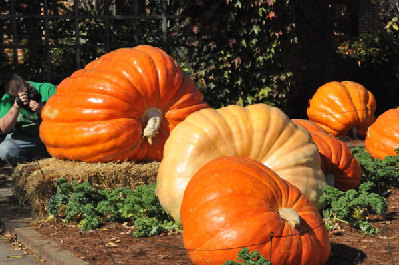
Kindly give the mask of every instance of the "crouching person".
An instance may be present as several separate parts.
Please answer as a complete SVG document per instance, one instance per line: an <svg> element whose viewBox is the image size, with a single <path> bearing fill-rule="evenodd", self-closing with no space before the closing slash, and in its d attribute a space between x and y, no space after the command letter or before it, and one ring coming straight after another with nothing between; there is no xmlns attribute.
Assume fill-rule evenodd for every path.
<svg viewBox="0 0 399 265"><path fill-rule="evenodd" d="M48 153L45 146L40 139L39 134L39 128L41 121L41 111L44 105L51 96L55 94L56 87L49 83L38 83L25 80L17 74L13 74L5 83L5 93L0 102L0 129L3 134L6 134L4 139L0 144L0 163L3 164L7 163L15 167L18 162L23 162L30 161L34 159L49 157Z"/></svg>

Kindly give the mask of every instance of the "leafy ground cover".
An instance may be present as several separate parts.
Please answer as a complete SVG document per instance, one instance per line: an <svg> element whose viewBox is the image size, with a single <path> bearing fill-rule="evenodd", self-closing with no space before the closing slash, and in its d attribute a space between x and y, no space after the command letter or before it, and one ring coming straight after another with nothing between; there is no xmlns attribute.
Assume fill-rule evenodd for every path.
<svg viewBox="0 0 399 265"><path fill-rule="evenodd" d="M69 183L64 177L56 181L57 187L57 193L50 198L48 204L47 208L49 215L49 219L61 219L67 223L78 222L78 227L84 230L91 230L96 229L106 222L132 222L135 228L133 235L137 237L140 236L147 237L156 235L166 231L175 231L182 228L177 224L163 210L155 193L155 184L143 185L138 186L134 189L129 189L122 187L112 190L102 190L95 187L88 182L78 183L77 182Z"/></svg>

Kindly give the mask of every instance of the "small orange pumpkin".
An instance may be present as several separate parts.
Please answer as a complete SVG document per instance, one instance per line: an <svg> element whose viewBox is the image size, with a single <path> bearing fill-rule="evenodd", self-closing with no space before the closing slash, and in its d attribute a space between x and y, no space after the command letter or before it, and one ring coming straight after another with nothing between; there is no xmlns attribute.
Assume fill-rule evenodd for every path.
<svg viewBox="0 0 399 265"><path fill-rule="evenodd" d="M203 108L209 107L203 101L203 97L194 83L181 69L175 61L160 48L144 45L131 48L124 48L113 51L88 64L85 68L77 71L60 83L55 94L47 103L42 112L42 122L40 128L40 136L50 154L55 158L95 162L118 161L127 159L136 160L161 160L163 156L163 148L171 130L189 114Z"/></svg>
<svg viewBox="0 0 399 265"><path fill-rule="evenodd" d="M360 183L360 179L362 172L360 165L356 158L353 155L349 147L343 142L334 137L312 121L301 119L292 119L293 122L299 126L307 130L311 135L313 140L318 147L321 161L321 168L326 176L326 180L328 184L337 188L342 191L346 191L350 189L354 189L358 187Z"/></svg>
<svg viewBox="0 0 399 265"><path fill-rule="evenodd" d="M394 150L399 147L399 107L397 108L388 110L379 116L375 122L368 129L365 141L365 147L368 152L375 158L382 159L386 156L391 155L395 156L396 154Z"/></svg>
<svg viewBox="0 0 399 265"><path fill-rule="evenodd" d="M375 120L374 114L376 107L376 102L372 93L359 83L348 81L338 82L334 81L326 84L318 88L316 92L310 100L307 112L308 118L316 123L328 132L335 136L346 136L351 130L356 135L365 136L367 129Z"/></svg>
<svg viewBox="0 0 399 265"><path fill-rule="evenodd" d="M183 228L183 238L185 248L189 249L189 257L195 265L219 265L228 260L236 260L238 251L244 246L248 246L251 251L258 250L260 254L270 260L270 252L272 252L272 261L274 265L322 265L326 263L329 257L331 249L328 234L319 211L313 205L296 187L281 178L269 168L254 160L242 157L221 157L209 162L199 169L189 182L185 191L181 208L181 217ZM275 236L270 243L271 232Z"/></svg>

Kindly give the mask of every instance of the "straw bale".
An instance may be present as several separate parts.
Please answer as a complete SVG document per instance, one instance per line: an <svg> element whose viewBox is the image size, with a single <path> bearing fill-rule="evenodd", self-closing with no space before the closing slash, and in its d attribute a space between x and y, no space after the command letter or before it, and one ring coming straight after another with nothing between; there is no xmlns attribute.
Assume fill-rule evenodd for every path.
<svg viewBox="0 0 399 265"><path fill-rule="evenodd" d="M17 183L16 190L16 196L22 206L30 208L35 216L42 217L47 216L46 209L47 203L50 197L56 193L56 181L60 178L64 178L71 182L76 181L77 183L88 182L101 189L114 189L118 187L134 188L139 185L155 183L159 164L159 162L138 162L126 161L118 163L113 162L103 163L91 163L70 161L53 158L49 158L27 163L19 164L13 173Z"/></svg>

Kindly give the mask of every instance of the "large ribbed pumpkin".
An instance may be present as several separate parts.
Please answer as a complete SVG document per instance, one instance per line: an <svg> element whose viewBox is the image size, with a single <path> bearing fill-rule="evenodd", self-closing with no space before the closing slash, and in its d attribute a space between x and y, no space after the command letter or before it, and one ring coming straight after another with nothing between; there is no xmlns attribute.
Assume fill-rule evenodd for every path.
<svg viewBox="0 0 399 265"><path fill-rule="evenodd" d="M173 130L165 145L164 156L158 172L156 192L163 207L176 221L180 221L180 207L185 187L193 175L206 163L221 156L243 156L259 161L269 167L280 176L298 187L315 205L319 205L318 201L322 187L326 184L324 175L321 170L319 154L317 147L313 142L309 133L297 127L280 109L263 104L258 104L245 107L234 105L228 106L217 110L209 108L198 111L190 115Z"/></svg>
<svg viewBox="0 0 399 265"><path fill-rule="evenodd" d="M312 121L301 119L293 119L292 121L299 126L307 130L311 135L313 140L318 147L321 160L321 168L326 176L326 180L328 184L337 188L343 191L346 191L350 189L354 189L358 187L360 183L360 179L362 171L359 163L352 153L350 149L346 144L324 130Z"/></svg>
<svg viewBox="0 0 399 265"><path fill-rule="evenodd" d="M320 87L309 101L309 106L307 110L308 119L315 122L328 132L335 136L346 136L351 130L355 135L364 136L366 133L368 128L375 120L374 114L376 107L376 102L372 93L359 83L348 81L338 82L334 81L326 84Z"/></svg>
<svg viewBox="0 0 399 265"><path fill-rule="evenodd" d="M227 260L236 260L238 252L242 246L249 246L250 250L257 250L275 265L322 265L326 263L330 254L330 244L328 234L317 208L294 186L281 178L274 172L259 162L244 157L221 157L202 166L189 182L185 191L181 208L181 215L184 245L189 251L190 258L195 265L221 265ZM270 242L272 233L274 237Z"/></svg>
<svg viewBox="0 0 399 265"><path fill-rule="evenodd" d="M368 130L365 141L365 147L368 152L375 158L382 159L388 155L396 155L395 149L399 147L399 107L394 109L390 109L385 112L378 117L374 124L371 125Z"/></svg>
<svg viewBox="0 0 399 265"><path fill-rule="evenodd" d="M144 45L131 48L122 48L109 53L90 63L83 69L77 71L60 83L55 94L47 103L42 112L43 121L40 127L40 136L50 154L55 158L95 162L115 161L128 159L137 160L161 160L163 156L163 150L164 144L172 129L189 114L209 106L203 102L203 97L191 79L183 73L181 69L175 61L161 49Z"/></svg>

